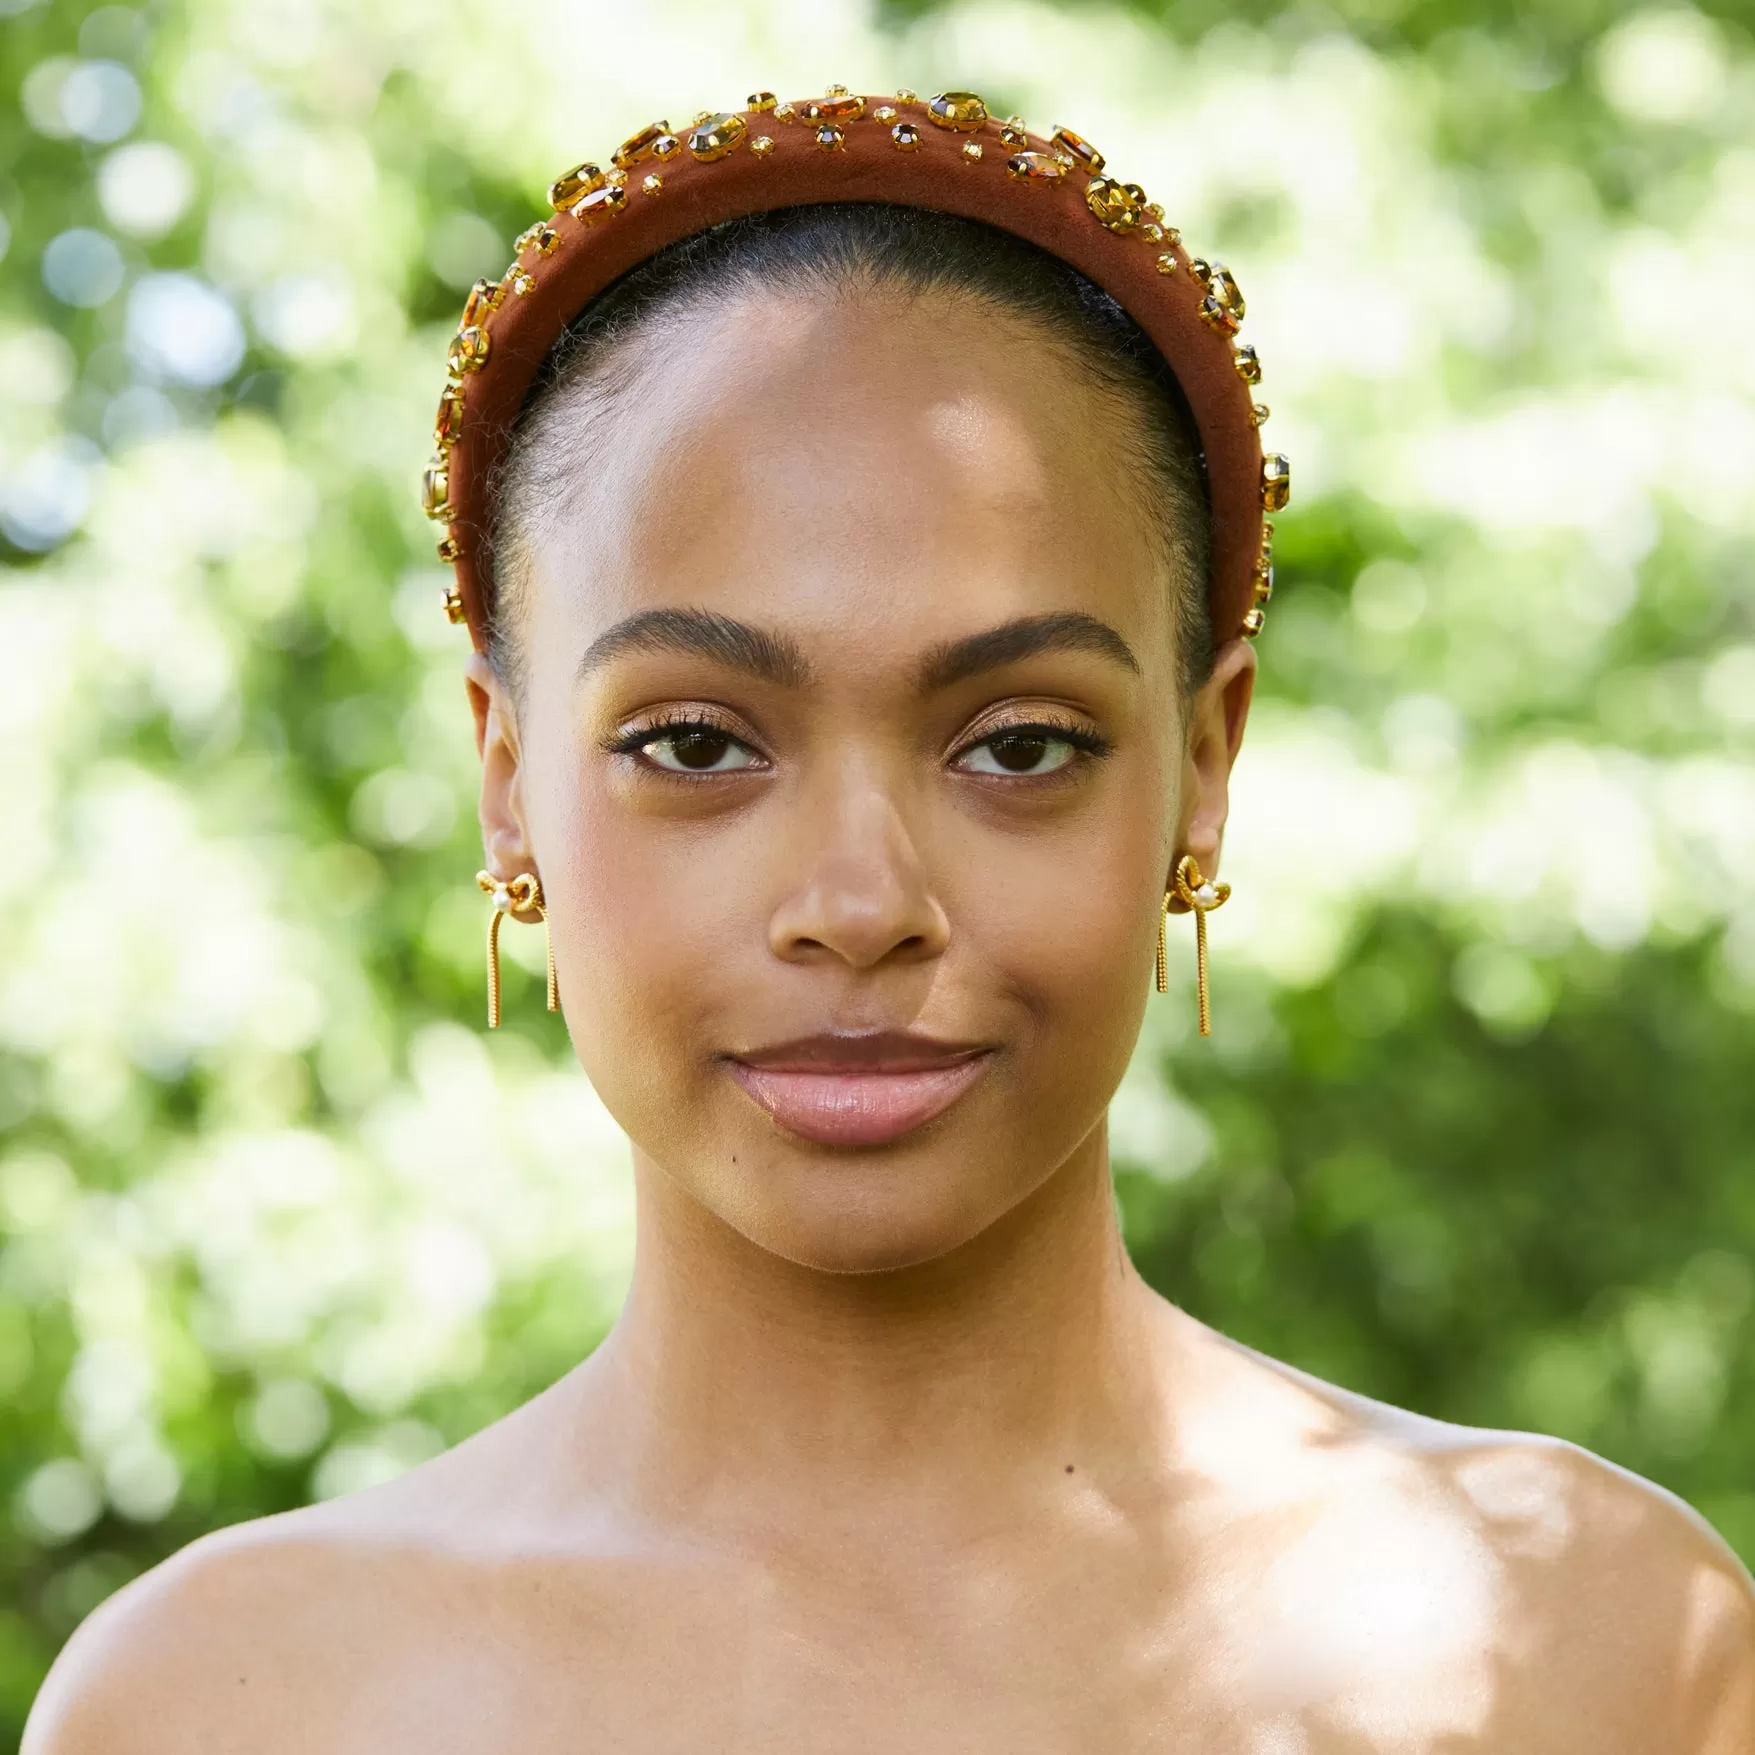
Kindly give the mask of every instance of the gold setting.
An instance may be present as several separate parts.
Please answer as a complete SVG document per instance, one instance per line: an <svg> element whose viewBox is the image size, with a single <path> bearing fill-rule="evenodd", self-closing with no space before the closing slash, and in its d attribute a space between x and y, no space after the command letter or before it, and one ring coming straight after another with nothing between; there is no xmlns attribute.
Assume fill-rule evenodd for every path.
<svg viewBox="0 0 1755 1755"><path fill-rule="evenodd" d="M906 151L916 150L921 144L922 136L918 127L911 122L903 121L898 123L891 129L891 137L894 144L898 149Z"/></svg>
<svg viewBox="0 0 1755 1755"><path fill-rule="evenodd" d="M840 150L845 145L845 134L841 128L833 124L826 123L816 128L815 141L819 149L826 151Z"/></svg>

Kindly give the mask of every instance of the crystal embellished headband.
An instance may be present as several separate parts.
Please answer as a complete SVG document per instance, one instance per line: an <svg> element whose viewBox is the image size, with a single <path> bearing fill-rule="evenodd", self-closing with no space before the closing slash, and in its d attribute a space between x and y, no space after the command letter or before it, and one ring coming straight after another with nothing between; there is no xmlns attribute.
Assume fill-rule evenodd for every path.
<svg viewBox="0 0 1755 1755"><path fill-rule="evenodd" d="M1000 120L971 92L866 98L834 85L822 99L781 102L767 92L752 95L741 112L703 113L679 133L656 121L618 146L607 169L583 162L556 180L547 193L553 213L524 231L502 279L476 283L449 349L447 379L436 420L436 452L424 474L423 509L446 529L438 554L456 570L445 596L446 612L484 648L493 594L486 543L491 517L488 488L528 392L554 343L595 295L664 246L727 220L763 211L829 202L887 202L960 215L1021 237L1071 265L1114 297L1159 349L1183 389L1201 436L1212 516L1209 604L1216 639L1259 634L1273 586L1270 513L1289 499L1289 463L1281 454L1263 455L1258 429L1269 413L1250 393L1261 377L1255 349L1236 340L1245 301L1226 267L1188 256L1177 231L1138 185L1117 181L1094 146L1064 127L1042 139L1015 117Z"/></svg>

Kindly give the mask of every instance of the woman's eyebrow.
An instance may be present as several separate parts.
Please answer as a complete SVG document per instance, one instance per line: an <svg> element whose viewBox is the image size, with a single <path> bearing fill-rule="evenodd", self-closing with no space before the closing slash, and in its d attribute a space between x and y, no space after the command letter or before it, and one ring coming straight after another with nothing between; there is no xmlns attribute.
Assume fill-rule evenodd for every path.
<svg viewBox="0 0 1755 1755"><path fill-rule="evenodd" d="M929 650L921 664L917 681L922 694L939 690L987 670L1048 651L1087 651L1103 656L1139 675L1141 667L1126 640L1111 626L1086 612L1062 611L1022 617Z"/></svg>
<svg viewBox="0 0 1755 1755"><path fill-rule="evenodd" d="M668 652L697 655L784 687L801 688L811 683L813 672L801 649L788 636L703 609L666 608L638 612L617 623L592 642L580 661L577 674L581 678L621 654L632 652Z"/></svg>

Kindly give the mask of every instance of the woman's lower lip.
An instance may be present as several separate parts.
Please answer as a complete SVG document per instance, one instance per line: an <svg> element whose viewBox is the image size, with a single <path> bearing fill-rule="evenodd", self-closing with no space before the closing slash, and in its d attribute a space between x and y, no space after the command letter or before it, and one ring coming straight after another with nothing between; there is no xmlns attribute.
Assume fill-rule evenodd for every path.
<svg viewBox="0 0 1755 1755"><path fill-rule="evenodd" d="M732 1060L729 1067L743 1090L781 1126L802 1137L820 1143L845 1146L872 1146L890 1143L935 1118L961 1097L985 1072L991 1052L984 1051L944 1066L885 1071L839 1070L775 1070Z"/></svg>

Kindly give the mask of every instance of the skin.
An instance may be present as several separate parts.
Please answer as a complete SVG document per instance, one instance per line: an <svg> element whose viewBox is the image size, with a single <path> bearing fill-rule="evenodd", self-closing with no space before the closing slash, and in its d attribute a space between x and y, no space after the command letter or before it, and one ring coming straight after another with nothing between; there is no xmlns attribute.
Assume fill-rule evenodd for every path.
<svg viewBox="0 0 1755 1755"><path fill-rule="evenodd" d="M1180 852L1215 872L1253 658L1234 644L1195 701L1177 699L1166 578L1134 505L1118 417L1040 337L988 308L869 295L746 304L673 324L628 364L641 383L533 552L523 700L472 659L486 853L495 872L539 871L549 903L567 1019L583 1065L632 1139L640 1234L631 1298L605 1345L534 1403L390 1486L208 1537L104 1606L76 1635L39 1700L25 1755L502 1751L1165 1752L1235 1755L1588 1751L1590 1755L1747 1755L1755 1745L1755 1593L1728 1549L1679 1501L1580 1450L1542 1438L1455 1428L1365 1401L1224 1340L1148 1290L1123 1253L1109 1192L1104 1117L1146 1004L1158 899ZM776 1126L723 1058L811 1032L906 1027L986 1049L977 1080L937 1119L882 1147L828 1147ZM701 610L764 630L795 661L766 676L699 651L629 640L626 621L654 610ZM689 779L605 746L632 727L709 713L761 762ZM1083 634L944 681L946 651L996 628L1091 616L1124 640L1131 666ZM1021 777L984 771L996 726L1043 720L1102 737L1108 752Z"/></svg>

